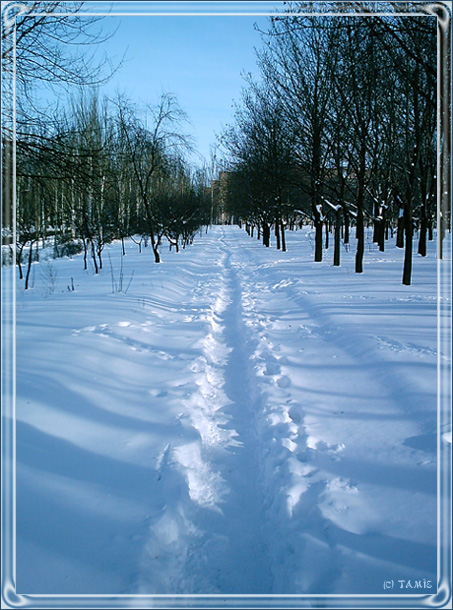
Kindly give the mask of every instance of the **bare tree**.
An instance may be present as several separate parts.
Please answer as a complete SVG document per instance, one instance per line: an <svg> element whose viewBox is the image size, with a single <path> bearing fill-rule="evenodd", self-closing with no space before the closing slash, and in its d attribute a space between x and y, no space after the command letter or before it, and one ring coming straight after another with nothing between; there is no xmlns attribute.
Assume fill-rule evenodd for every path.
<svg viewBox="0 0 453 610"><path fill-rule="evenodd" d="M239 201L237 197L230 198L230 209L252 224L256 223L262 231L264 246L270 246L270 225L274 226L277 249L287 250L284 229L288 209L285 195L294 167L294 159L292 151L292 145L283 107L279 98L268 83L264 82L259 85L247 76L248 87L242 91L242 104L236 112L236 124L234 128L228 128L223 135L222 141L230 156L231 164L230 169L242 177L243 186L251 196L251 207L246 211L241 204L235 210L233 203ZM238 186L237 178L234 183Z"/></svg>
<svg viewBox="0 0 453 610"><path fill-rule="evenodd" d="M57 173L70 175L74 169L63 156L56 154L54 143L55 134L61 130L60 115L58 108L58 98L67 94L70 88L94 86L108 79L114 70L109 58L99 56L99 45L109 37L104 35L100 26L101 17L84 15L85 2L44 1L12 3L2 12L2 141L16 141L16 176L26 175L35 164L35 158L40 157L42 161L38 168L47 167ZM12 207L13 195L10 189L6 189L3 204L3 223L8 226L12 226ZM3 156L3 170L5 177L11 173L11 160ZM49 97L55 101L50 105L41 101ZM34 158L31 163L25 162L27 156Z"/></svg>
<svg viewBox="0 0 453 610"><path fill-rule="evenodd" d="M294 138L294 159L299 168L300 186L307 191L310 198L310 215L315 227L315 261L321 262L323 249L322 236L324 217L322 206L322 186L324 182L329 148L326 138L327 134L327 118L329 114L333 90L333 72L335 68L336 58L333 28L325 28L324 19L308 15L284 16L273 19L267 37L267 51L260 54L260 62L265 79L277 90L285 110L286 117Z"/></svg>
<svg viewBox="0 0 453 610"><path fill-rule="evenodd" d="M147 107L146 119L139 119L128 102L123 98L117 99L117 123L124 153L131 163L141 203L145 212L152 247L156 264L161 261L159 250L160 241L164 231L159 222L157 197L159 181L163 179L169 157L178 155L190 149L191 144L188 136L181 133L181 124L187 120L185 113L179 107L175 97L171 94L163 94L156 107Z"/></svg>
<svg viewBox="0 0 453 610"><path fill-rule="evenodd" d="M85 6L86 2L46 1L26 1L8 6L3 14L2 31L2 65L5 75L15 76L17 118L19 127L25 122L40 121L43 117L48 121L50 117L38 103L36 94L44 89L51 90L57 95L71 87L84 87L97 85L108 80L114 69L110 61L106 56L99 59L98 46L108 38L98 26L103 17L81 14ZM7 103L5 112L12 110Z"/></svg>

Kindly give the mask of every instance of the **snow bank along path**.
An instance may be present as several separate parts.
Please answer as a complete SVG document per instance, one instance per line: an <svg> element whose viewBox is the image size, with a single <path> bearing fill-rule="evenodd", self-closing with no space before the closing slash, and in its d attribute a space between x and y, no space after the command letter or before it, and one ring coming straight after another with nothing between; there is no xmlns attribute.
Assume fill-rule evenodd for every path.
<svg viewBox="0 0 453 610"><path fill-rule="evenodd" d="M310 232L288 234L288 253L265 249L237 227L214 227L186 251L164 255L164 264L155 265L146 249L140 256L131 242L123 260L125 285L134 269L129 292L112 292L111 274L119 275L120 245L110 247L112 269L107 263L100 277L83 271L80 258L53 261L58 279L54 292L36 264L34 289L17 293L17 591L25 593L115 593L212 594L383 593L383 583L393 579L400 593L431 593L436 581L436 264L433 252L415 265L413 287L400 285L401 252L393 249L384 254L369 250L364 276L353 275L353 253L344 251L341 269L312 262ZM415 582L424 584L421 592L406 589ZM70 277L75 279L76 291L70 290Z"/></svg>

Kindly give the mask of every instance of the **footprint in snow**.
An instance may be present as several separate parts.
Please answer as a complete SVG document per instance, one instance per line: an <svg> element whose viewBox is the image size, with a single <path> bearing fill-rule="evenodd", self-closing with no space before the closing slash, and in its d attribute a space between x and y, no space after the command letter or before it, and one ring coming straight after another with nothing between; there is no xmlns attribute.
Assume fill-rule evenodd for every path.
<svg viewBox="0 0 453 610"><path fill-rule="evenodd" d="M322 440L317 439L313 437L309 436L307 439L307 447L312 450L317 451L328 454L333 460L337 461L340 459L337 455L345 449L345 444L341 443L334 445Z"/></svg>
<svg viewBox="0 0 453 610"><path fill-rule="evenodd" d="M284 375L277 380L277 384L280 388L284 389L290 387L291 385L291 381L289 377L285 375Z"/></svg>
<svg viewBox="0 0 453 610"><path fill-rule="evenodd" d="M355 494L358 493L357 482L339 477L330 480L326 485L326 489L333 491L342 491L346 493L351 493Z"/></svg>
<svg viewBox="0 0 453 610"><path fill-rule="evenodd" d="M288 413L290 418L296 423L301 423L301 422L303 418L299 407L293 406L289 409Z"/></svg>
<svg viewBox="0 0 453 610"><path fill-rule="evenodd" d="M90 326L84 327L80 329L73 329L73 335L78 335L81 333L96 333L104 336L105 331L109 330L107 324L102 324L98 326Z"/></svg>
<svg viewBox="0 0 453 610"><path fill-rule="evenodd" d="M267 362L266 365L266 370L264 374L267 375L276 375L280 373L281 372L281 368L278 362Z"/></svg>

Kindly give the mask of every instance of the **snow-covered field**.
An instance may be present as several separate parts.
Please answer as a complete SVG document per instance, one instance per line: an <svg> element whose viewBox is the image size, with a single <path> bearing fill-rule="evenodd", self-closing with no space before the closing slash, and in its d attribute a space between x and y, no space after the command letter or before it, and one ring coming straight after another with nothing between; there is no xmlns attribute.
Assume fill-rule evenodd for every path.
<svg viewBox="0 0 453 610"><path fill-rule="evenodd" d="M102 274L83 270L82 255L33 265L34 287L26 292L18 280L16 300L16 338L17 592L25 594L223 594L218 603L228 605L228 594L434 594L437 586L437 363L449 366L449 349L438 349L437 266L433 241L426 260L414 255L413 286L401 285L403 252L391 246L382 254L368 241L363 276L354 274L354 245L348 253L342 246L342 267L332 267L333 247L326 252L324 263L313 263L311 231L288 233L288 253L267 249L236 226L218 226L197 237L193 245L180 253L163 251L163 264L153 264L152 252L127 241L123 267L123 290L119 292L121 253L118 242L106 249ZM451 431L442 428L438 444L451 445ZM450 250L443 265L450 265Z"/></svg>

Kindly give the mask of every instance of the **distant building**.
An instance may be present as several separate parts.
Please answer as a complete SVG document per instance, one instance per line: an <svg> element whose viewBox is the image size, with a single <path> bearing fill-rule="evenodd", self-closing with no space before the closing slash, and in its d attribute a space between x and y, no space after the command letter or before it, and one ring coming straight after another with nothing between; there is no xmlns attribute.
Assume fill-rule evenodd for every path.
<svg viewBox="0 0 453 610"><path fill-rule="evenodd" d="M211 181L212 214L212 222L215 224L231 224L231 216L227 213L226 209L228 189L228 183L232 172L220 171L218 179Z"/></svg>

